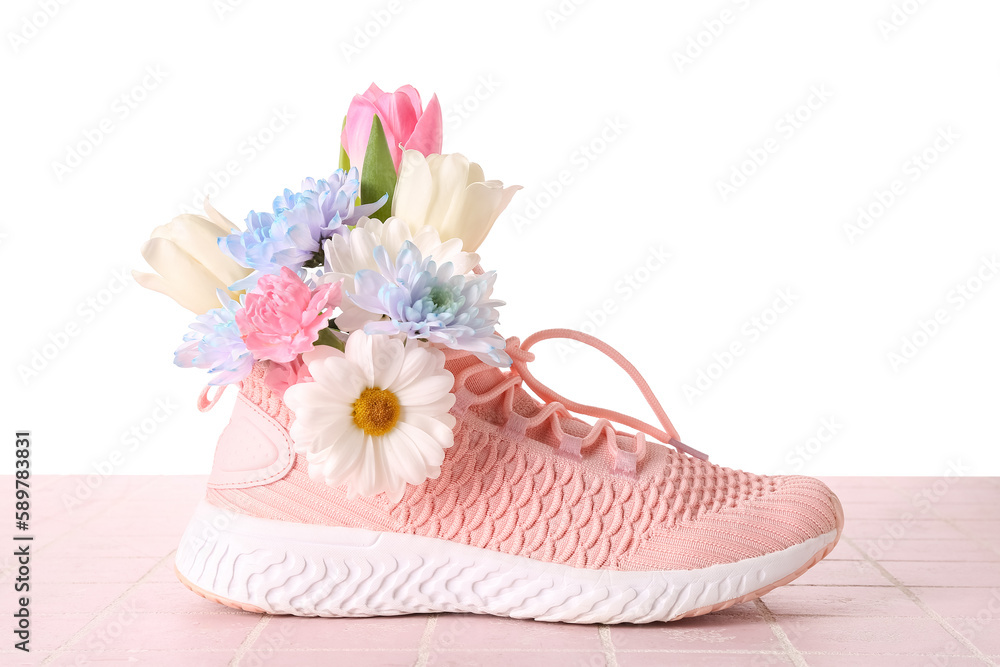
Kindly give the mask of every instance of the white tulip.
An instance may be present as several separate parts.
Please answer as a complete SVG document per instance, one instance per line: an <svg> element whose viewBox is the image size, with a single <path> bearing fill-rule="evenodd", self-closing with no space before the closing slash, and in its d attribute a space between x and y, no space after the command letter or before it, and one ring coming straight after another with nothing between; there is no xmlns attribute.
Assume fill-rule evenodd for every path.
<svg viewBox="0 0 1000 667"><path fill-rule="evenodd" d="M222 289L235 299L237 295L228 290L228 286L251 273L250 269L241 266L220 251L217 238L231 234L231 226L225 218L219 214L206 202L206 208L212 220L200 216L187 214L176 217L169 223L154 229L149 240L141 248L142 255L157 273L132 272L136 280L142 286L169 296L182 306L199 314L221 306L216 290Z"/></svg>
<svg viewBox="0 0 1000 667"><path fill-rule="evenodd" d="M520 186L504 187L502 182L495 180L485 180L483 169L460 154L437 155L433 154L426 157L416 150L404 150L392 204L392 215L404 219L414 234L427 224L438 230L442 241L457 237L463 241L463 251L475 252L485 238L499 215L506 207Z"/></svg>

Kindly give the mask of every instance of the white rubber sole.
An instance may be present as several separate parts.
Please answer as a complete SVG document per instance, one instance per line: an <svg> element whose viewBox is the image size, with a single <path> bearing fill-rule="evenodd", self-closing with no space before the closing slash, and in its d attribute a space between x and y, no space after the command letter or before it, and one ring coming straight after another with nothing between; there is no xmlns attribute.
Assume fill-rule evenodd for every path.
<svg viewBox="0 0 1000 667"><path fill-rule="evenodd" d="M784 550L756 558L695 570L655 571L618 571L581 569L420 536L275 521L232 513L202 501L187 528L175 557L178 576L190 589L211 600L249 611L306 616L359 617L445 612L468 612L529 619L578 623L639 623L666 621L716 610L759 595L798 576L832 550L840 534L838 529Z"/></svg>

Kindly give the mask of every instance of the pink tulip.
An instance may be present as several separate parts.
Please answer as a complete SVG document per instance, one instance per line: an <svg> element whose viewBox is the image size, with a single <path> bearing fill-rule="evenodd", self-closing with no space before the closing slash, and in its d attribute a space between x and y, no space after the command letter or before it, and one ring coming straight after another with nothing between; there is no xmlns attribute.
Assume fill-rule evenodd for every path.
<svg viewBox="0 0 1000 667"><path fill-rule="evenodd" d="M426 156L441 153L442 146L443 122L441 108L435 94L423 111L419 94L411 85L405 85L392 93L385 93L373 83L364 94L355 96L347 111L345 126L342 133L342 144L349 157L352 166L362 170L374 115L378 115L385 133L394 164L398 172L403 149L415 150Z"/></svg>
<svg viewBox="0 0 1000 667"><path fill-rule="evenodd" d="M298 355L310 350L319 336L320 330L326 327L331 316L330 309L339 305L341 298L340 283L327 283L312 291L289 267L282 267L280 275L265 275L260 278L256 287L246 295L243 308L235 313L235 320L247 348L256 359L287 363L292 361Z"/></svg>

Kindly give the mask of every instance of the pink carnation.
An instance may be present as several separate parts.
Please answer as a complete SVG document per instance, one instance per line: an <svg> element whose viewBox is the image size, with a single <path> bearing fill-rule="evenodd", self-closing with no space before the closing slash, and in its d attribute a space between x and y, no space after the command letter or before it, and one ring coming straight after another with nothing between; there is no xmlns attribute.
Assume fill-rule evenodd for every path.
<svg viewBox="0 0 1000 667"><path fill-rule="evenodd" d="M308 367L302 360L301 355L289 362L269 362L264 377L265 384L281 398L284 394L285 390L293 385L312 380Z"/></svg>
<svg viewBox="0 0 1000 667"><path fill-rule="evenodd" d="M318 337L320 330L328 326L330 309L339 305L341 300L340 283L325 284L312 291L290 268L282 267L280 275L265 275L260 278L256 287L246 295L243 308L236 313L235 320L247 348L257 360L270 360L278 362L290 362L299 355L311 349Z"/></svg>

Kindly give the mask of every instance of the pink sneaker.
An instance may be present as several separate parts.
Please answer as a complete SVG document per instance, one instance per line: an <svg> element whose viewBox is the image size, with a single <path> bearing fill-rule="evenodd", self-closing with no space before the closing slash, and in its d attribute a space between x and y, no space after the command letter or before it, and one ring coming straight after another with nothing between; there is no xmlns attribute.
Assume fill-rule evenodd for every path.
<svg viewBox="0 0 1000 667"><path fill-rule="evenodd" d="M843 528L843 515L838 499L821 481L801 476L762 477L713 465L682 444L643 380L627 362L591 337L570 331L540 332L520 345L515 337L506 341L514 366L506 373L468 354L449 353L446 367L454 376L454 446L448 448L437 478L409 486L397 502L386 495L353 498L346 486L331 487L310 477L307 455L295 452L288 429L296 417L264 382L265 368L258 364L243 383L233 417L219 442L206 496L184 535L176 559L178 577L193 591L213 601L249 611L310 616L366 616L437 612L471 612L549 621L607 623L665 621L712 612L757 597L798 577L832 550ZM664 431L625 416L571 404L537 382L527 370L530 344L556 335L576 338L607 352L634 377L663 422ZM615 432L604 417L641 428L638 437ZM564 406L601 417L594 426L569 416ZM654 434L682 450L644 440L643 432ZM540 404L521 388L522 382L549 401Z"/></svg>
<svg viewBox="0 0 1000 667"><path fill-rule="evenodd" d="M177 576L191 589L210 600L256 612L318 616L365 616L436 612L470 612L575 623L652 622L701 614L756 597L800 575L834 548L844 524L840 503L823 483L806 477L764 477L720 467L683 443L643 378L622 356L591 336L565 330L541 331L523 342L497 334L499 301L491 298L496 274L482 270L477 249L517 189L485 178L484 169L459 154L442 155L442 114L436 96L425 106L411 85L388 94L373 85L349 106L342 130L340 167L326 179L306 178L298 192L285 189L267 212L251 212L241 230L206 203L207 217L183 215L156 229L141 251L156 272L136 274L137 282L174 299L197 315L175 356L175 364L208 370L210 386L241 386L232 419L219 440L206 494L176 551ZM604 352L636 381L661 425L657 427L619 413L572 403L536 380L528 370L533 343L556 337L572 338ZM208 410L220 398L205 391L198 406Z"/></svg>

